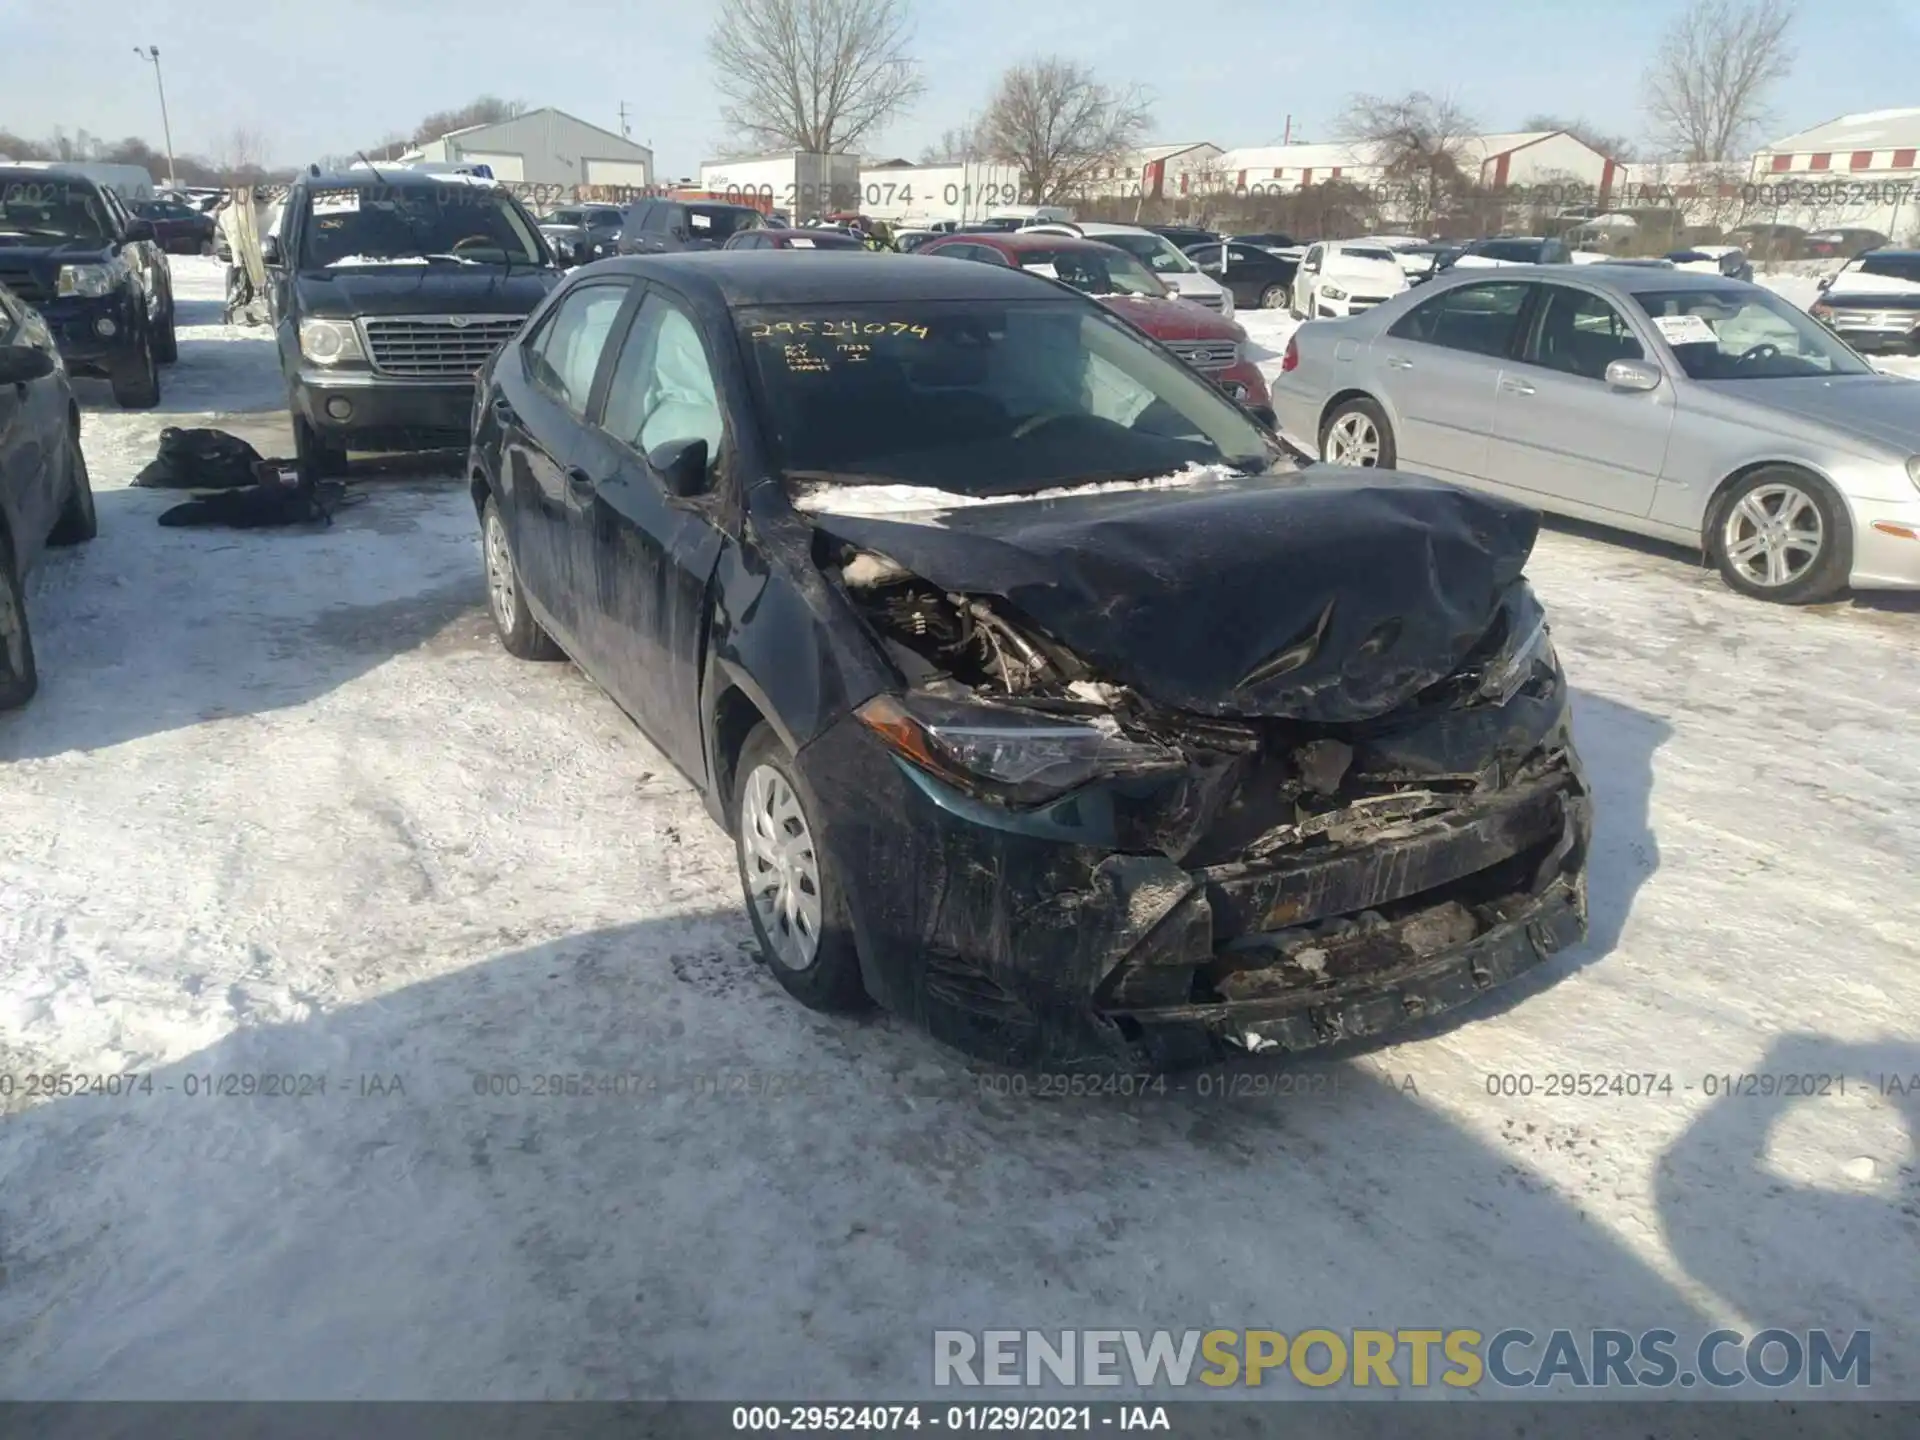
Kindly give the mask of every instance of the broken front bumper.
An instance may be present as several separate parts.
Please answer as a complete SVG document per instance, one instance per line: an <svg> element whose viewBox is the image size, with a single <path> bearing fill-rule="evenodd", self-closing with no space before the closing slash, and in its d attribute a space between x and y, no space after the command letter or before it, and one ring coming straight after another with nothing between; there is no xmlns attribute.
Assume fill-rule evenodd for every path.
<svg viewBox="0 0 1920 1440"><path fill-rule="evenodd" d="M884 1005L924 1025L939 1038L993 1063L1051 1068L1176 1068L1240 1051L1299 1051L1381 1033L1472 1000L1584 936L1590 800L1570 744L1518 782L1361 841L1282 850L1255 862L1190 869L1161 854L1115 853L1128 806L1146 799L1120 781L1090 787L1048 807L1017 813L976 800L893 758L849 718L800 754L822 812L822 837L846 892L869 992Z"/></svg>

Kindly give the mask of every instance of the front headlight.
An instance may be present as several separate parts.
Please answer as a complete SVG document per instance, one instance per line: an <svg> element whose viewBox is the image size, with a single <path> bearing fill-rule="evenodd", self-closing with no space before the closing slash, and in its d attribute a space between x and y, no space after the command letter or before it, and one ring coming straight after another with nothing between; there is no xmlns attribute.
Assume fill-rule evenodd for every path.
<svg viewBox="0 0 1920 1440"><path fill-rule="evenodd" d="M318 318L306 318L299 325L299 345L304 357L319 365L331 365L350 360L362 360L364 355L355 325L349 320Z"/></svg>
<svg viewBox="0 0 1920 1440"><path fill-rule="evenodd" d="M1906 470L1909 477L1916 488L1920 488L1920 455L1909 459L1906 463Z"/></svg>
<svg viewBox="0 0 1920 1440"><path fill-rule="evenodd" d="M55 292L60 296L99 297L110 294L122 279L130 273L127 263L120 258L104 263L66 264L59 268Z"/></svg>
<svg viewBox="0 0 1920 1440"><path fill-rule="evenodd" d="M1044 803L1099 777L1121 774L1142 774L1184 767L1181 757L1163 747L1131 741L1114 730L1017 709L936 701L929 697L881 695L857 709L856 716L903 761L978 797L1018 806Z"/></svg>
<svg viewBox="0 0 1920 1440"><path fill-rule="evenodd" d="M1235 313L1235 305L1232 292L1229 287L1221 286L1222 300L1222 315L1227 318L1232 318Z"/></svg>
<svg viewBox="0 0 1920 1440"><path fill-rule="evenodd" d="M1345 301L1348 297L1347 292L1340 288L1332 285L1322 284L1319 293L1322 298L1338 301Z"/></svg>
<svg viewBox="0 0 1920 1440"><path fill-rule="evenodd" d="M1550 671L1558 664L1544 613L1534 606L1529 616L1524 609L1515 612L1525 627L1518 632L1515 642L1507 645L1486 665L1471 693L1465 699L1463 703L1505 705L1544 667Z"/></svg>

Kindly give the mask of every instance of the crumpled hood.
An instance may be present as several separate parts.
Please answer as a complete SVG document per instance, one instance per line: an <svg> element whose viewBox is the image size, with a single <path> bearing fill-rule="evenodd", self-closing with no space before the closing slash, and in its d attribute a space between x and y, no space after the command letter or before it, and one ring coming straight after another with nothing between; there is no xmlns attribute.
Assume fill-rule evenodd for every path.
<svg viewBox="0 0 1920 1440"><path fill-rule="evenodd" d="M1492 623L1503 594L1520 575L1537 534L1537 514L1521 505L1402 473L1314 465L1300 471L1221 479L1175 490L1136 490L969 506L919 520L815 514L808 518L828 534L888 557L946 591L994 596L1073 651L1103 679L1127 685L1161 705L1199 713L1345 723L1382 715L1455 670Z"/></svg>
<svg viewBox="0 0 1920 1440"><path fill-rule="evenodd" d="M518 314L531 312L559 280L558 272L527 266L509 270L499 266L438 263L402 264L300 271L297 280L305 313L325 316L447 314Z"/></svg>

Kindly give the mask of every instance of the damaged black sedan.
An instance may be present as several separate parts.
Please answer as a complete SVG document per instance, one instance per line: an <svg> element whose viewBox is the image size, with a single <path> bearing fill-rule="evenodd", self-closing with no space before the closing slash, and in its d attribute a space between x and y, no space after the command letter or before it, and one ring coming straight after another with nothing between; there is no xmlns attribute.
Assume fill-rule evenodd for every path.
<svg viewBox="0 0 1920 1440"><path fill-rule="evenodd" d="M1182 361L1094 303L1038 276L974 265L902 265L890 257L725 254L614 259L580 270L484 370L470 469L495 624L513 654L576 660L685 772L735 837L748 914L773 973L802 1002L831 1010L878 1001L986 1060L1051 1068L1170 1067L1234 1051L1292 1052L1379 1033L1477 997L1584 935L1590 798L1570 736L1568 687L1523 570L1537 531L1530 510L1401 473L1307 465Z"/></svg>

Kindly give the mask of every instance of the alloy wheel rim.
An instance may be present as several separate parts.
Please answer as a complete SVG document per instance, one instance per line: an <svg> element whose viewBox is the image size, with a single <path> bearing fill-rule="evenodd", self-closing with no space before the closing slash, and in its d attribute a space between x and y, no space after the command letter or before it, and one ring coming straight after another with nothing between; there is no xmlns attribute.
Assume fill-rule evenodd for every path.
<svg viewBox="0 0 1920 1440"><path fill-rule="evenodd" d="M799 799L787 778L771 765L762 764L749 773L744 786L741 819L741 840L748 895L778 964L792 971L803 971L812 965L819 948L822 917L822 898L819 861L811 830Z"/></svg>
<svg viewBox="0 0 1920 1440"><path fill-rule="evenodd" d="M1723 524L1722 543L1730 563L1753 585L1771 589L1786 586L1801 578L1818 562L1824 546L1824 524L1818 507L1806 492L1791 484L1776 483L1755 487L1731 508Z"/></svg>
<svg viewBox="0 0 1920 1440"><path fill-rule="evenodd" d="M497 620L503 630L511 630L516 620L517 590L512 560L503 525L496 514L489 517L486 529L486 562L489 592Z"/></svg>
<svg viewBox="0 0 1920 1440"><path fill-rule="evenodd" d="M1377 467L1380 453L1380 439L1377 429L1367 416L1358 412L1351 412L1335 421L1329 431L1325 457L1328 463L1362 467Z"/></svg>

